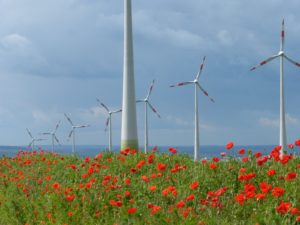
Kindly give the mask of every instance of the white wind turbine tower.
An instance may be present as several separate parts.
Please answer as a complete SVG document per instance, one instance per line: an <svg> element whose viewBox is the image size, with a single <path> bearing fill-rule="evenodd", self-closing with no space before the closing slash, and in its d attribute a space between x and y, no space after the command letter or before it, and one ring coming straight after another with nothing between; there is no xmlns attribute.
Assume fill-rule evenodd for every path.
<svg viewBox="0 0 300 225"><path fill-rule="evenodd" d="M121 137L121 149L129 148L134 149L138 149L138 140L137 127L136 108L135 88L134 71L133 47L132 32L132 23L131 4L131 0L124 0L124 50L123 73L123 85L122 108L122 114Z"/></svg>
<svg viewBox="0 0 300 225"><path fill-rule="evenodd" d="M283 150L285 150L287 146L287 141L286 128L285 117L284 86L284 59L297 66L300 67L300 64L295 61L286 55L284 51L284 40L285 36L284 25L284 21L283 19L282 24L281 39L279 52L277 54L270 57L263 61L258 65L250 69L252 71L256 69L261 66L262 66L275 59L278 58L280 59L280 130L279 145L283 147L282 148L280 152L280 157L284 156L283 155Z"/></svg>
<svg viewBox="0 0 300 225"><path fill-rule="evenodd" d="M54 130L51 132L45 132L40 134L45 135L51 135L52 139L52 152L54 152L54 144L55 140L59 145L60 143L56 135L56 132L60 124L60 121L59 121L56 126Z"/></svg>
<svg viewBox="0 0 300 225"><path fill-rule="evenodd" d="M207 91L205 91L199 83L199 79L203 69L205 60L205 56L203 59L203 61L197 74L195 80L191 81L183 82L173 85L169 86L172 87L174 87L187 85L192 84L194 85L195 95L195 128L194 147L194 161L197 161L199 158L199 122L198 103L198 88L213 102L215 101L210 97L209 96Z"/></svg>
<svg viewBox="0 0 300 225"><path fill-rule="evenodd" d="M160 116L157 111L152 105L149 101L149 98L152 92L154 85L154 79L151 84L150 88L147 95L145 99L141 100L137 100L136 102L144 102L145 104L145 144L144 149L145 153L147 153L148 147L148 106L160 119Z"/></svg>
<svg viewBox="0 0 300 225"><path fill-rule="evenodd" d="M66 118L69 122L71 125L72 129L69 134L68 138L70 139L72 135L73 136L73 140L72 151L73 155L75 152L75 130L78 128L85 128L91 126L89 125L74 125L71 119L65 114L64 114Z"/></svg>
<svg viewBox="0 0 300 225"><path fill-rule="evenodd" d="M36 141L40 141L45 140L47 139L36 138L35 139L31 133L28 128L26 128L27 132L28 133L32 140L29 144L28 146L31 146L31 149L34 150L35 144L34 146L35 142Z"/></svg>
<svg viewBox="0 0 300 225"><path fill-rule="evenodd" d="M113 110L115 111L110 111L108 107L98 99L97 98L97 102L104 108L108 115L108 117L106 121L106 125L105 130L106 132L108 127L109 129L109 151L112 151L112 114L118 113L123 111L121 110L123 109Z"/></svg>

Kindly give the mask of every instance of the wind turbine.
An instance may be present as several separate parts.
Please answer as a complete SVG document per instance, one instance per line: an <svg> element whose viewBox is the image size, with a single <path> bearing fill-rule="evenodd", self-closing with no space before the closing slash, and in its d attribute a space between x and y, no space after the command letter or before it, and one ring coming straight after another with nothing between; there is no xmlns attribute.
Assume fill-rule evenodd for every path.
<svg viewBox="0 0 300 225"><path fill-rule="evenodd" d="M198 88L213 102L215 101L210 97L209 96L207 91L203 89L201 85L199 83L199 79L203 69L206 56L205 58L204 56L203 61L197 74L195 80L191 81L183 82L173 85L172 85L169 87L174 87L188 85L192 84L194 85L195 95L195 128L194 147L194 161L197 161L199 156L199 122L198 103Z"/></svg>
<svg viewBox="0 0 300 225"><path fill-rule="evenodd" d="M108 126L109 128L109 151L112 151L112 114L118 113L123 111L121 110L123 109L113 110L115 111L110 111L108 107L98 99L97 100L97 101L105 110L108 114L108 119L107 117L105 131L107 131Z"/></svg>
<svg viewBox="0 0 300 225"><path fill-rule="evenodd" d="M66 118L69 122L70 123L72 128L69 134L68 138L70 139L72 135L73 137L73 141L72 152L74 155L75 151L75 130L78 128L85 128L91 126L89 125L77 125L75 126L72 121L67 115L65 112L64 114Z"/></svg>
<svg viewBox="0 0 300 225"><path fill-rule="evenodd" d="M284 49L284 41L285 37L284 24L284 20L282 20L281 40L280 44L280 48L279 52L275 55L272 56L261 62L256 66L251 68L251 72L252 71L256 69L261 66L262 66L275 59L278 58L280 59L280 125L279 144L282 148L280 152L280 157L284 156L283 155L283 150L287 149L287 141L285 117L285 113L284 84L284 59L297 66L300 67L300 64L289 57L285 54Z"/></svg>
<svg viewBox="0 0 300 225"><path fill-rule="evenodd" d="M36 138L35 139L31 133L28 128L26 128L27 132L31 138L32 140L29 144L28 146L31 146L31 149L34 150L34 147L35 141L40 141L45 140L47 139Z"/></svg>
<svg viewBox="0 0 300 225"><path fill-rule="evenodd" d="M157 111L152 105L149 101L149 98L152 92L154 85L154 79L151 84L150 88L147 95L145 99L135 101L138 103L139 102L144 102L145 104L145 144L144 149L145 153L147 153L148 147L148 106L160 119L160 116Z"/></svg>
<svg viewBox="0 0 300 225"><path fill-rule="evenodd" d="M54 130L51 132L45 132L40 134L45 135L51 135L52 139L52 152L54 152L54 144L55 140L59 145L60 143L56 135L56 132L59 126L61 121L59 121L56 126Z"/></svg>
<svg viewBox="0 0 300 225"><path fill-rule="evenodd" d="M121 137L121 150L126 149L124 148L138 149L137 119L136 114L136 104L135 91L134 68L133 48L132 31L132 21L131 4L131 0L124 0L124 41L123 76L123 85L122 108L122 114Z"/></svg>

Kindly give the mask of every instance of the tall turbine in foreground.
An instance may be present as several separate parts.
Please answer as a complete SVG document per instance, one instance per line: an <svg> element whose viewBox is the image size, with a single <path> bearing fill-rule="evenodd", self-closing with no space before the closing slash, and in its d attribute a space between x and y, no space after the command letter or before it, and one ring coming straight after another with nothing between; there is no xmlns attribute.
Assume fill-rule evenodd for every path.
<svg viewBox="0 0 300 225"><path fill-rule="evenodd" d="M279 52L277 54L270 57L263 61L258 65L252 68L251 67L251 72L259 67L264 65L273 60L279 57L280 61L280 133L279 144L282 148L280 152L280 157L284 156L283 155L283 152L287 147L286 122L285 124L285 112L284 91L284 63L283 59L285 59L295 65L299 67L300 67L300 64L295 61L286 55L284 51L284 40L285 36L284 25L284 19L282 22L281 40Z"/></svg>
<svg viewBox="0 0 300 225"><path fill-rule="evenodd" d="M144 149L145 153L147 153L148 147L148 111L147 113L148 107L160 118L160 116L157 111L152 105L149 101L149 98L152 92L154 85L154 79L151 84L150 88L147 95L145 99L141 100L137 100L136 102L144 102L145 104L145 144Z"/></svg>
<svg viewBox="0 0 300 225"><path fill-rule="evenodd" d="M45 132L40 134L45 135L51 135L52 139L52 152L54 152L54 144L55 140L59 145L60 143L56 135L56 132L59 126L60 122L61 121L59 121L56 126L54 130L51 132Z"/></svg>
<svg viewBox="0 0 300 225"><path fill-rule="evenodd" d="M123 111L121 110L123 109L113 110L115 111L110 111L108 107L98 99L97 98L98 103L105 109L108 115L108 117L106 121L106 125L105 130L106 132L108 127L109 129L109 151L112 151L112 114L118 113Z"/></svg>
<svg viewBox="0 0 300 225"><path fill-rule="evenodd" d="M131 0L124 0L124 54L123 77L123 94L122 107L123 113L122 112L121 142L121 149L130 148L138 149L137 119L136 117L135 90L134 70L133 53L132 26L131 4Z"/></svg>
<svg viewBox="0 0 300 225"><path fill-rule="evenodd" d="M171 87L174 87L187 85L192 84L194 85L195 97L195 128L194 147L194 161L197 161L199 158L199 151L200 153L199 146L199 122L198 103L198 87L213 103L214 101L202 87L199 83L199 79L203 69L205 60L205 56L203 59L203 61L197 74L195 80L191 81L183 82L173 85L169 86Z"/></svg>
<svg viewBox="0 0 300 225"><path fill-rule="evenodd" d="M64 114L66 118L69 122L72 128L69 134L68 138L70 139L72 135L73 137L73 142L72 149L72 153L75 154L75 130L78 128L85 128L91 126L89 125L74 125L71 119L65 114Z"/></svg>

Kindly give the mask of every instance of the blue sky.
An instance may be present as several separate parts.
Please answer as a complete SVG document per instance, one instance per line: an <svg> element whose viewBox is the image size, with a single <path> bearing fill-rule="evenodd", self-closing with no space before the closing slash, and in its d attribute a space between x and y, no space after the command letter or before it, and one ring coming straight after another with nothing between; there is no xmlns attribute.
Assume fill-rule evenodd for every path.
<svg viewBox="0 0 300 225"><path fill-rule="evenodd" d="M296 0L285 1L281 0L246 1L240 0L222 1L182 0L154 0L150 1L133 1L135 74L137 98L144 98L153 79L157 80L150 101L156 107L162 118L158 119L154 114L149 114L150 132L150 145L193 145L193 116L194 110L193 87L189 86L173 89L168 86L176 82L193 80L204 55L207 59L200 81L203 86L215 100L215 104L211 103L204 95L199 95L200 127L200 143L206 145L223 145L228 141L232 140L239 144L277 144L279 133L278 121L279 115L279 62L278 59L252 73L249 69L264 59L278 52L281 21L285 17L286 31L286 53L296 61L300 62L300 2ZM70 127L63 116L64 112L69 114L75 123L82 124L89 123L91 127L78 131L77 144L108 144L108 137L104 130L106 116L104 111L97 106L96 97L113 109L121 107L123 52L123 1L89 0L42 1L28 0L23 1L11 0L0 0L0 145L26 145L31 141L26 132L28 127L35 136L40 132L51 131L58 120L63 120L56 136L65 144ZM300 137L300 114L299 99L300 69L286 62L285 77L288 143ZM121 116L116 114L113 118L113 143L119 145L120 137ZM137 105L139 136L139 143L143 144L144 113L142 105Z"/></svg>

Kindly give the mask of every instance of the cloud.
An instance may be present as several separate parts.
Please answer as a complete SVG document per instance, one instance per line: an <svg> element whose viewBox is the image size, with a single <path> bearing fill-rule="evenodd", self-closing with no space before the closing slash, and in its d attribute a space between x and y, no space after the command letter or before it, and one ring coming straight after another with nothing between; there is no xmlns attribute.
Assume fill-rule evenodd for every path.
<svg viewBox="0 0 300 225"><path fill-rule="evenodd" d="M7 35L0 38L0 57L1 59L0 64L2 69L4 68L9 71L20 73L37 74L43 73L43 69L47 68L47 63L44 57L40 53L37 48L27 36L21 35L17 33L12 33Z"/></svg>
<svg viewBox="0 0 300 225"><path fill-rule="evenodd" d="M278 118L262 117L260 118L259 119L259 123L261 126L268 127L279 127L279 120ZM286 114L286 123L289 125L297 126L300 125L300 119L289 114Z"/></svg>

